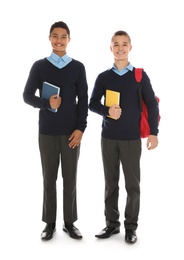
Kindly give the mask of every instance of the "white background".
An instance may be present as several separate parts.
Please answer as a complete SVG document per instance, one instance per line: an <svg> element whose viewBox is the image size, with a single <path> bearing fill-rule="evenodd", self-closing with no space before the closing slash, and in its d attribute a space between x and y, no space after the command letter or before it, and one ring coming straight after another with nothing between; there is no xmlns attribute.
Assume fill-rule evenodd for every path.
<svg viewBox="0 0 184 260"><path fill-rule="evenodd" d="M183 161L183 64L184 53L183 26L184 22L182 1L178 0L172 1L168 0L152 1L143 0L89 1L82 0L54 1L16 1L10 0L0 4L1 15L0 20L1 74L1 101L0 106L1 132L0 223L0 258L4 260L9 259L29 260L38 259L63 259L65 254L68 259L150 259L184 259L183 244L183 222L184 218L183 205L183 176L184 172ZM42 176L37 138L38 134L38 110L24 103L22 95L29 71L34 61L50 55L51 47L48 38L50 26L55 22L60 20L66 22L71 30L71 41L68 47L68 55L83 62L86 67L90 96L96 76L102 71L109 68L113 62L113 58L109 48L111 37L116 30L125 30L131 35L133 48L129 57L130 62L137 67L143 67L149 76L156 94L160 99L160 108L161 118L158 148L152 151L147 151L144 138L143 143L141 165L141 208L137 233L139 242L132 246L125 244L123 223L124 219L125 194L123 174L121 172L119 208L121 215L120 219L122 224L121 233L106 240L97 240L95 236L105 225L103 195L104 197L104 181L100 147L101 117L89 111L88 125L82 141L78 172L77 194L78 204L78 220L75 224L83 234L83 241L78 241L70 239L62 230L63 219L62 212L62 181L60 171L58 177L58 200L57 231L53 240L43 243L40 239L40 235L45 223L41 222L42 204Z"/></svg>

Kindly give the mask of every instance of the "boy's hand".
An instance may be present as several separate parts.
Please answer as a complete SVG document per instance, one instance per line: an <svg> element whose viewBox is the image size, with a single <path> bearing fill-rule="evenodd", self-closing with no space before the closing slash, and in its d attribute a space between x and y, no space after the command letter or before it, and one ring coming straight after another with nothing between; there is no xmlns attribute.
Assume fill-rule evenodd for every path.
<svg viewBox="0 0 184 260"><path fill-rule="evenodd" d="M146 143L148 150L151 150L157 147L158 145L158 137L154 135L150 135L147 140L147 145Z"/></svg>
<svg viewBox="0 0 184 260"><path fill-rule="evenodd" d="M71 135L68 140L70 141L69 143L69 147L74 149L77 145L78 147L80 143L83 135L83 134L84 133L79 130L75 130Z"/></svg>
<svg viewBox="0 0 184 260"><path fill-rule="evenodd" d="M109 115L115 119L119 119L121 115L122 111L122 110L119 105L112 105L109 109Z"/></svg>
<svg viewBox="0 0 184 260"><path fill-rule="evenodd" d="M52 95L49 100L51 108L54 109L58 109L60 107L61 103L61 97L60 97L56 94L57 95Z"/></svg>

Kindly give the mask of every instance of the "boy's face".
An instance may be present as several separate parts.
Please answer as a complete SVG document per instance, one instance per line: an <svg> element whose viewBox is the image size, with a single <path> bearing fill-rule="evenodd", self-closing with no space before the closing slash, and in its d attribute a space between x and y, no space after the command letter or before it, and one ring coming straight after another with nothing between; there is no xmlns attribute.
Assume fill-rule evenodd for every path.
<svg viewBox="0 0 184 260"><path fill-rule="evenodd" d="M66 49L68 44L70 40L70 38L68 34L67 33L66 29L60 28L54 28L49 37L49 39L51 43L53 50L53 52L60 56L64 56L62 55L66 54Z"/></svg>
<svg viewBox="0 0 184 260"><path fill-rule="evenodd" d="M114 59L117 60L126 60L128 59L128 55L132 48L131 44L130 43L129 37L125 36L126 35L123 35L119 36L114 36L112 39L110 48L114 56Z"/></svg>

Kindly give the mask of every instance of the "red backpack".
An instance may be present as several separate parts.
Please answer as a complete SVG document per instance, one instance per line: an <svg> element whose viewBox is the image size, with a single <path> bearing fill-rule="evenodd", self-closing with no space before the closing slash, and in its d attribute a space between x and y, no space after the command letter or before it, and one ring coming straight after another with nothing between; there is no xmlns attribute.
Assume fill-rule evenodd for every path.
<svg viewBox="0 0 184 260"><path fill-rule="evenodd" d="M140 104L141 110L140 128L140 136L141 138L145 138L149 136L150 134L150 129L148 121L148 112L147 107L145 103L142 98L142 90L141 85L140 83L139 89ZM135 77L137 82L139 83L141 82L142 76L142 68L135 68ZM157 101L160 102L160 99L156 96ZM158 123L160 120L160 114L158 117Z"/></svg>

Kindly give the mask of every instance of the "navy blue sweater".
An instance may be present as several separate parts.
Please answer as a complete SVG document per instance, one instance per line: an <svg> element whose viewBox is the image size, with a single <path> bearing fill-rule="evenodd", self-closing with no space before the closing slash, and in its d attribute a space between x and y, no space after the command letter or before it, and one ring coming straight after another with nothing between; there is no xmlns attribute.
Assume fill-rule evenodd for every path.
<svg viewBox="0 0 184 260"><path fill-rule="evenodd" d="M134 71L129 71L125 74L121 76L116 73L112 70L107 70L99 74L95 82L94 88L92 92L89 104L89 108L90 110L103 116L102 129L102 137L110 139L119 140L135 140L140 138L140 132L139 123L141 114L140 101L138 90L138 84L135 79ZM149 78L145 71L143 71L142 80L142 95L145 102L148 108L148 113L150 129L150 134L154 135L158 135L158 120L159 110L157 101ZM115 120L107 117L109 108L105 106L105 97L106 89L120 92L120 106L122 109L122 114L119 120Z"/></svg>
<svg viewBox="0 0 184 260"><path fill-rule="evenodd" d="M36 108L40 108L39 115L39 133L47 135L70 135L73 131L77 129L83 132L87 126L88 104L88 89L86 77L86 73L84 65L80 62L73 59L68 65L61 69L58 68L52 64L45 58L35 62L32 66L24 89L23 96L24 101L28 104ZM49 100L41 98L42 85L44 81L46 81L59 87L60 87L60 95L62 99L61 105L55 114L47 109L50 108ZM39 96L36 96L36 91L39 90Z"/></svg>

